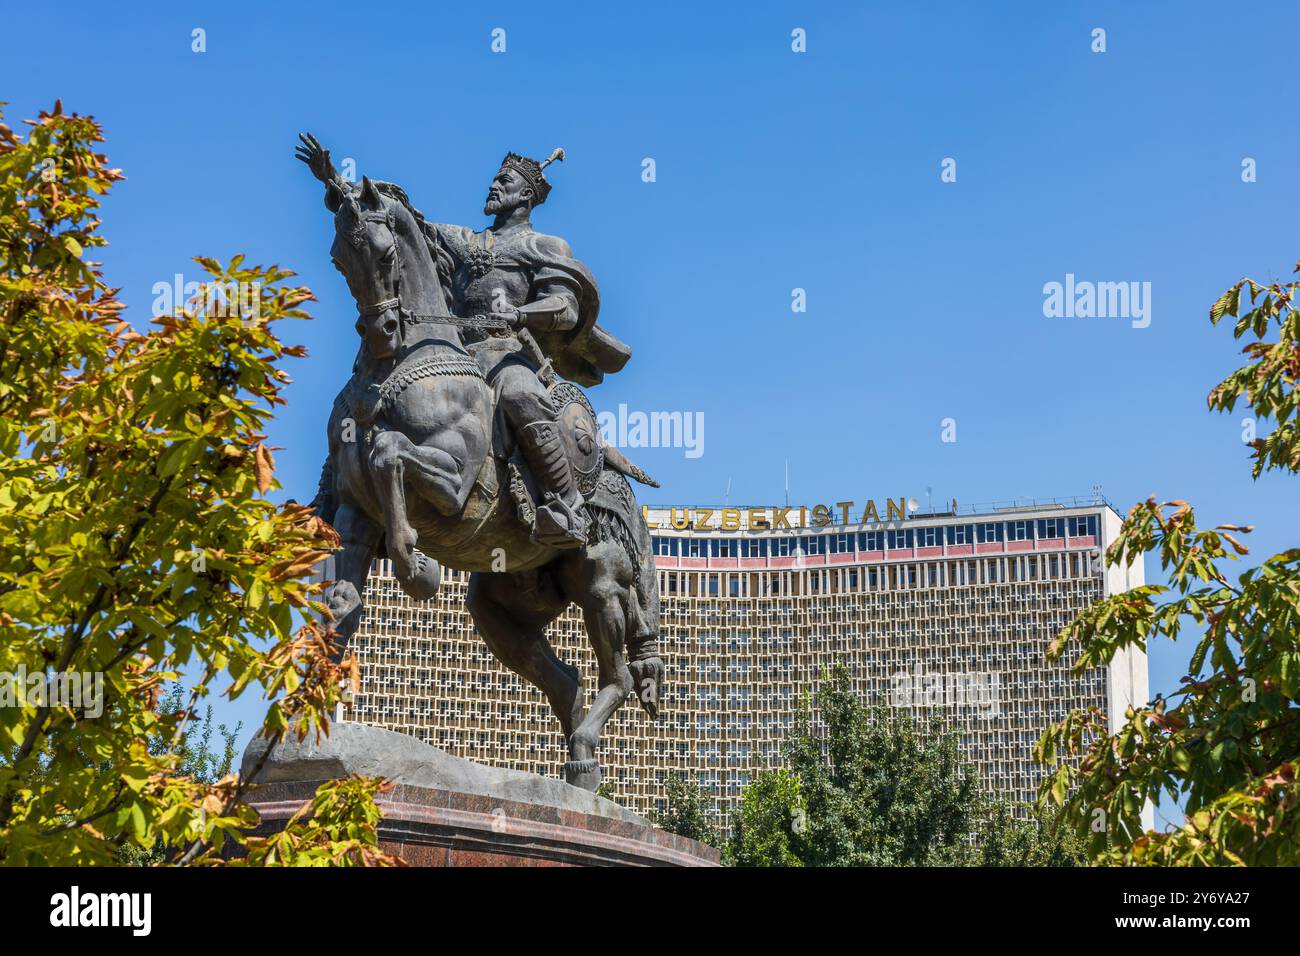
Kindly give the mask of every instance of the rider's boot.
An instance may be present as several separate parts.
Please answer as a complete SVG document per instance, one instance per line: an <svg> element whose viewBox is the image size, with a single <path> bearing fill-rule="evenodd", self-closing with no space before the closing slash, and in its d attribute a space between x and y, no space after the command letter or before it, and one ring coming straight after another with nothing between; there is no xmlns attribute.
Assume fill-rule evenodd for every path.
<svg viewBox="0 0 1300 956"><path fill-rule="evenodd" d="M557 425L550 421L539 421L517 428L516 433L519 445L530 468L543 490L543 501L536 510L533 538L537 542L559 548L574 548L587 544L587 519L582 507L584 500L574 481L571 465L564 451Z"/></svg>

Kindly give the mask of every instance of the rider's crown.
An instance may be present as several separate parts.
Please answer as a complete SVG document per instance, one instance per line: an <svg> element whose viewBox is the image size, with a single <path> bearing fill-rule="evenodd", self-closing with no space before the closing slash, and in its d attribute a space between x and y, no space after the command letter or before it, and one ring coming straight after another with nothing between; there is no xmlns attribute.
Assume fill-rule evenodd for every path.
<svg viewBox="0 0 1300 956"><path fill-rule="evenodd" d="M509 151L501 164L501 168L510 168L523 177L533 190L535 199L534 204L539 205L544 202L551 188L543 173L544 168L552 162L564 159L564 149L556 149L546 161L542 163Z"/></svg>

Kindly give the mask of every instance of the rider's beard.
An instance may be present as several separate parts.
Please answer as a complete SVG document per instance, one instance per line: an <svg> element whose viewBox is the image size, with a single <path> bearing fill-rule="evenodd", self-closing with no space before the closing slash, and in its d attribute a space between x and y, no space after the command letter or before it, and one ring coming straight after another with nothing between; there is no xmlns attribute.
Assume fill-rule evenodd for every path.
<svg viewBox="0 0 1300 956"><path fill-rule="evenodd" d="M503 195L498 195L498 198L494 198L490 195L485 204L484 215L496 216L510 213L518 206L522 204L523 199L518 191Z"/></svg>

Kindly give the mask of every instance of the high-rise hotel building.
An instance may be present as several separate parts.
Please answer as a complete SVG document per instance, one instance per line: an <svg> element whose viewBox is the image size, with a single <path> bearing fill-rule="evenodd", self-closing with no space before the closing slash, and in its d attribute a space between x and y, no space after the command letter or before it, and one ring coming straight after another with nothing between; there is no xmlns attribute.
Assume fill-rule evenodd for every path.
<svg viewBox="0 0 1300 956"><path fill-rule="evenodd" d="M752 774L780 763L780 747L801 702L833 664L846 665L856 690L871 700L924 718L936 713L960 732L963 755L978 767L984 787L1015 801L1032 801L1045 770L1032 761L1032 746L1046 725L1074 708L1100 707L1114 728L1127 706L1148 701L1145 654L1124 650L1106 667L1072 674L1073 651L1051 664L1044 655L1050 641L1090 601L1143 584L1142 565L1107 569L1102 558L1122 519L1101 499L1054 501L917 514L900 498L881 503L785 508L649 508L662 604L661 650L668 672L657 723L630 700L608 724L599 757L617 800L642 814L662 803L665 780L673 772L693 779L715 797L724 821ZM445 750L475 761L558 776L566 754L557 723L540 692L497 662L477 635L463 604L468 575L447 571L438 598L415 605L396 586L386 561L379 561L366 592L367 612L355 641L363 682L345 717L409 733ZM579 614L572 605L549 629L556 651L583 673L591 697L596 670Z"/></svg>

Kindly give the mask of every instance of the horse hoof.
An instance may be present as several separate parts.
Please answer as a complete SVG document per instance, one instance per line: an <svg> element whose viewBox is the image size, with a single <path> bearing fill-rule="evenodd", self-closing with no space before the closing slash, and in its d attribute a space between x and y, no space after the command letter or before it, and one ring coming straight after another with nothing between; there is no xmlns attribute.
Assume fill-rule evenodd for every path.
<svg viewBox="0 0 1300 956"><path fill-rule="evenodd" d="M633 687L639 703L651 719L657 719L659 715L659 707L664 676L664 663L658 656L630 662L628 666L633 680Z"/></svg>
<svg viewBox="0 0 1300 956"><path fill-rule="evenodd" d="M338 648L334 659L340 659L343 651L359 624L362 607L362 601L356 589L349 581L339 580L324 595L327 617L326 626L327 630L333 631Z"/></svg>
<svg viewBox="0 0 1300 956"><path fill-rule="evenodd" d="M564 766L565 779L568 784L594 793L600 784L602 777L598 761L595 757L589 759L566 762Z"/></svg>
<svg viewBox="0 0 1300 956"><path fill-rule="evenodd" d="M433 599L440 589L441 569L440 564L414 548L411 555L411 572L408 578L399 578L399 584L404 592L414 600L425 601Z"/></svg>

